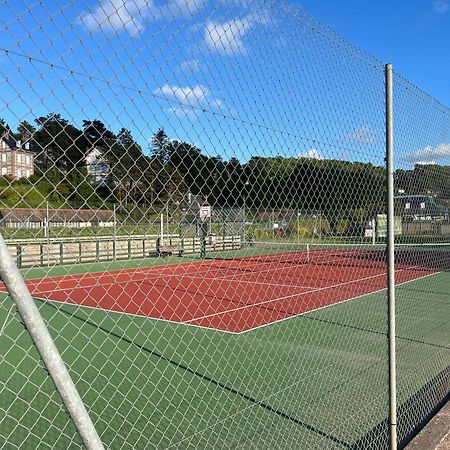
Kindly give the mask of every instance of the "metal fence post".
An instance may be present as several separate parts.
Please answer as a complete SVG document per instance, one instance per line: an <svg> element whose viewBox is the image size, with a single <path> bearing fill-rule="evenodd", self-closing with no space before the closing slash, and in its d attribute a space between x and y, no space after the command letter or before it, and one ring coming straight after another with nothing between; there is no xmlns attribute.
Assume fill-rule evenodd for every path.
<svg viewBox="0 0 450 450"><path fill-rule="evenodd" d="M66 367L42 318L17 267L10 254L3 238L0 233L0 276L17 308L18 312L30 335L72 419L81 438L87 449L100 449L104 448Z"/></svg>
<svg viewBox="0 0 450 450"><path fill-rule="evenodd" d="M397 450L397 423L396 400L396 372L395 309L395 274L394 233L395 229L394 218L394 172L393 149L394 136L393 133L393 72L391 64L387 64L385 68L386 84L386 159L387 181L387 263L388 288L387 290L388 298L388 335L389 357L389 396L390 440L390 450Z"/></svg>
<svg viewBox="0 0 450 450"><path fill-rule="evenodd" d="M22 248L20 244L17 244L16 247L16 254L17 266L20 268L22 268Z"/></svg>

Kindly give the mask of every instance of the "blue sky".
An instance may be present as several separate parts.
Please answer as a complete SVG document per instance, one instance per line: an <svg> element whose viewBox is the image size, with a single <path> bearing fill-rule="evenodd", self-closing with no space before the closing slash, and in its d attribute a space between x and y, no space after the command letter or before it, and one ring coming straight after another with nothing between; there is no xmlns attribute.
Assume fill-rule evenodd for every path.
<svg viewBox="0 0 450 450"><path fill-rule="evenodd" d="M338 2L331 0L296 0L296 4L305 8L319 19L339 32L343 37L372 54L384 62L394 64L396 70L415 84L450 107L450 0L347 0Z"/></svg>
<svg viewBox="0 0 450 450"><path fill-rule="evenodd" d="M162 126L170 137L191 142L208 154L245 161L252 155L345 159L383 165L384 119L383 62L392 62L400 73L445 103L449 103L448 29L445 25L450 17L447 0L430 0L401 2L345 0L337 6L330 0L304 0L295 4L265 0L87 0L29 3L19 0L0 4L0 80L1 84L0 115L14 128L22 120L56 111L80 127L83 119L101 119L116 133L121 127L127 127L146 150L153 133ZM421 160L445 162L450 155L448 124L435 109L433 101L400 80L398 138L405 165ZM414 102L426 112L420 117L408 106ZM322 25L303 11L303 7L321 21ZM426 132L418 132L425 122L429 125ZM412 139L406 126L417 131Z"/></svg>

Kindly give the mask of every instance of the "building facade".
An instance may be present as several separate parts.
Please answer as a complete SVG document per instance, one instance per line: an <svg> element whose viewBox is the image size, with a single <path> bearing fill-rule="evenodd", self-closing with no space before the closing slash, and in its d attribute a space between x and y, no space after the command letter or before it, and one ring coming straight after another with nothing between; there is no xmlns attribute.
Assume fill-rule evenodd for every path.
<svg viewBox="0 0 450 450"><path fill-rule="evenodd" d="M431 222L448 220L450 216L450 212L448 208L438 205L434 197L427 195L403 195L394 197L395 212L397 216L402 217L402 220L408 222Z"/></svg>
<svg viewBox="0 0 450 450"><path fill-rule="evenodd" d="M95 184L101 186L107 184L107 179L110 173L110 168L102 152L98 147L94 147L86 154L85 161L85 166L88 173L92 178Z"/></svg>
<svg viewBox="0 0 450 450"><path fill-rule="evenodd" d="M11 135L9 131L7 131L0 137L0 176L8 176L14 179L17 179L25 177L27 178L34 174L34 157L35 153L30 142L18 140Z"/></svg>
<svg viewBox="0 0 450 450"><path fill-rule="evenodd" d="M95 226L100 227L110 227L114 226L116 220L114 211L110 210L90 209L54 209L40 208L36 209L26 208L0 208L0 226L10 228L23 228L27 229L36 228L62 227L67 228L82 228Z"/></svg>

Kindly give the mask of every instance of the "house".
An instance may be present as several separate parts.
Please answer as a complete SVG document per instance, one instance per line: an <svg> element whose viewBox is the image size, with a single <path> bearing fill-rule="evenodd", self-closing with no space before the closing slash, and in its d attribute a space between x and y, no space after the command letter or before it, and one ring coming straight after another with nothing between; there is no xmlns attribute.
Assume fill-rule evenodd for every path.
<svg viewBox="0 0 450 450"><path fill-rule="evenodd" d="M9 130L7 130L0 136L0 176L8 176L14 179L18 179L23 177L27 178L34 174L34 163L35 149L29 139L23 141L15 139L11 134Z"/></svg>
<svg viewBox="0 0 450 450"><path fill-rule="evenodd" d="M111 210L89 209L53 209L42 208L38 209L24 208L0 208L0 226L11 228L43 228L54 227L81 228L93 226L106 227L110 227L114 226L115 218L115 213Z"/></svg>
<svg viewBox="0 0 450 450"><path fill-rule="evenodd" d="M413 222L432 222L445 220L449 219L450 212L447 208L437 205L434 197L425 195L403 195L394 197L395 215L402 217L402 221Z"/></svg>
<svg viewBox="0 0 450 450"><path fill-rule="evenodd" d="M106 184L108 175L110 174L110 168L104 156L102 150L94 146L90 151L88 151L85 157L85 166L88 173L92 178L95 183L100 186Z"/></svg>

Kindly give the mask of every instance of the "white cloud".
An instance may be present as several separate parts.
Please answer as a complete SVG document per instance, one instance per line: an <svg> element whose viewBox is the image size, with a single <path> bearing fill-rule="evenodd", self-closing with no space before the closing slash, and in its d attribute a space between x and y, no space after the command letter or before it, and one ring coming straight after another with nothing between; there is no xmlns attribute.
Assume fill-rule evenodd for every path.
<svg viewBox="0 0 450 450"><path fill-rule="evenodd" d="M79 22L83 24L89 31L94 31L101 30L107 32L119 32L123 30L127 31L131 36L137 35L144 27L144 18L149 14L153 5L151 1L141 0L101 0L98 5L89 12L79 18Z"/></svg>
<svg viewBox="0 0 450 450"><path fill-rule="evenodd" d="M367 126L363 126L356 129L351 133L345 136L344 139L350 142L358 144L364 144L368 145L376 143L378 139L377 132L371 128Z"/></svg>
<svg viewBox="0 0 450 450"><path fill-rule="evenodd" d="M436 164L441 161L450 159L450 143L442 143L435 146L427 146L420 150L405 155L403 159L409 162L416 164Z"/></svg>
<svg viewBox="0 0 450 450"><path fill-rule="evenodd" d="M223 104L221 100L215 98L209 88L199 85L189 87L171 86L167 84L154 91L154 94L163 96L169 99L175 100L182 106L170 108L172 112L179 112L179 110L184 110L183 106L207 107L213 109L220 109Z"/></svg>
<svg viewBox="0 0 450 450"><path fill-rule="evenodd" d="M230 56L240 53L245 55L246 49L244 42L245 35L253 28L257 25L267 25L269 21L268 13L265 11L250 14L241 19L235 19L225 22L219 22L211 21L207 22L204 34L204 41L208 48L222 54Z"/></svg>
<svg viewBox="0 0 450 450"><path fill-rule="evenodd" d="M443 14L449 11L450 7L448 1L444 0L436 0L435 2L434 0L433 7L434 11L439 14Z"/></svg>
<svg viewBox="0 0 450 450"><path fill-rule="evenodd" d="M204 0L169 0L165 5L156 7L153 0L99 0L98 5L86 13L79 17L78 22L82 24L91 32L101 30L105 32L109 32L118 33L122 31L128 32L131 36L135 36L144 30L146 21L150 19L154 21L162 18L173 19L180 17L191 17L202 8L205 6Z"/></svg>
<svg viewBox="0 0 450 450"><path fill-rule="evenodd" d="M166 7L167 11L171 16L175 18L179 16L189 17L195 14L205 6L205 0L172 0L167 3ZM163 10L164 13L164 7Z"/></svg>
<svg viewBox="0 0 450 450"><path fill-rule="evenodd" d="M205 42L208 47L209 48L223 54L230 55L241 53L245 53L246 49L243 40L244 35L252 28L253 24L247 17L243 19L235 19L228 22L221 23L213 22L207 22L204 37Z"/></svg>
<svg viewBox="0 0 450 450"><path fill-rule="evenodd" d="M301 153L297 156L300 158L305 158L312 159L321 160L325 159L323 157L317 149L313 148L303 153Z"/></svg>
<svg viewBox="0 0 450 450"><path fill-rule="evenodd" d="M196 59L192 59L194 60L189 60L185 61L178 66L176 70L177 72L188 73L193 73L200 69L200 61Z"/></svg>

